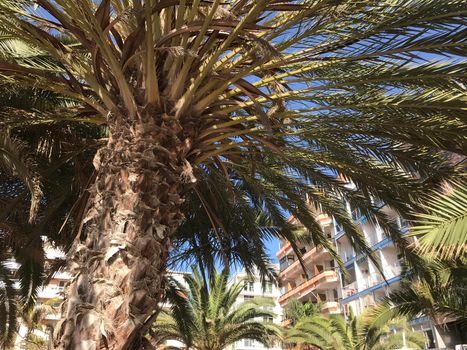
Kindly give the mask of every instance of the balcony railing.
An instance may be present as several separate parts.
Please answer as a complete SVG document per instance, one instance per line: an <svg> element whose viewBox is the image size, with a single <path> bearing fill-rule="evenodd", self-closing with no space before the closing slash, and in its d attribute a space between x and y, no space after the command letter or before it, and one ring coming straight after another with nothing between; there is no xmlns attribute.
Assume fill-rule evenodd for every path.
<svg viewBox="0 0 467 350"><path fill-rule="evenodd" d="M283 275L287 273L294 268L295 268L299 267L300 263L301 262L297 259L299 258L291 259L285 259L285 256L280 262L280 275ZM306 264L313 257L321 253L327 252L326 248L320 247L308 247L306 252L302 252L302 261Z"/></svg>
<svg viewBox="0 0 467 350"><path fill-rule="evenodd" d="M395 277L400 275L401 271L401 266L395 262L395 264L387 266L384 269L385 278L380 274L381 273L377 272L364 276L359 282L355 281L343 287L343 298L349 297L358 292L361 292L378 284L383 283L387 280Z"/></svg>
<svg viewBox="0 0 467 350"><path fill-rule="evenodd" d="M306 281L295 287L281 296L279 298L279 303L283 303L288 299L296 296L300 297L303 293L307 294L310 291L315 289L322 283L327 281L330 282L337 282L337 273L333 270L326 270L314 276L310 279Z"/></svg>
<svg viewBox="0 0 467 350"><path fill-rule="evenodd" d="M356 281L344 286L343 289L343 296L344 298L349 297L357 293L358 292L357 283Z"/></svg>

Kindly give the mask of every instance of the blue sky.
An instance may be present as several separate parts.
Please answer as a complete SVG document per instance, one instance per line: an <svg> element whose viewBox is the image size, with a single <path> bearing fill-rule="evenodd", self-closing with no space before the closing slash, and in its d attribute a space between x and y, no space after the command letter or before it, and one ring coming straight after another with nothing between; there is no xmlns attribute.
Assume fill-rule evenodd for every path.
<svg viewBox="0 0 467 350"><path fill-rule="evenodd" d="M268 252L268 254L271 258L274 263L277 263L278 261L277 257L276 256L276 252L278 251L279 247L279 241L278 239L274 239L272 240L267 242L266 245Z"/></svg>

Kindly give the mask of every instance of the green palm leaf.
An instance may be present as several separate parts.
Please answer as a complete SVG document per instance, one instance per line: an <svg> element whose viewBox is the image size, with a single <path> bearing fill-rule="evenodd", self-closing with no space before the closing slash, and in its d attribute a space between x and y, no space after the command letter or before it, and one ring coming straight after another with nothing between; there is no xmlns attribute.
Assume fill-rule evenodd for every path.
<svg viewBox="0 0 467 350"><path fill-rule="evenodd" d="M414 225L411 229L413 235L420 237L420 252L423 254L430 254L435 255L441 258L455 258L464 254L467 246L467 185L463 182L449 184L445 192L436 191L426 198L426 200L423 204L425 212L416 214Z"/></svg>

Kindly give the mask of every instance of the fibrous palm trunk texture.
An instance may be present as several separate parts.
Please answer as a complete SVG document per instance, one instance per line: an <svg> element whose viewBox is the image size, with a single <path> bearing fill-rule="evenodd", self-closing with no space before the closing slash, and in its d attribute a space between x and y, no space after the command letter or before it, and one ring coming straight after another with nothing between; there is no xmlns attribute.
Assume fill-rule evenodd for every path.
<svg viewBox="0 0 467 350"><path fill-rule="evenodd" d="M180 207L183 201L183 193L187 186L195 181L191 167L185 159L188 139L176 122L166 115L155 117L145 110L136 122L130 122L122 116L116 116L107 145L97 152L94 161L97 173L96 181L91 190L91 199L84 222L85 240L77 244L71 256L74 278L68 288L68 297L64 306L65 318L59 328L59 347L65 349L98 349L103 347L113 349L136 349L142 346L141 328L155 311L160 300L164 273L172 237L182 218Z"/></svg>

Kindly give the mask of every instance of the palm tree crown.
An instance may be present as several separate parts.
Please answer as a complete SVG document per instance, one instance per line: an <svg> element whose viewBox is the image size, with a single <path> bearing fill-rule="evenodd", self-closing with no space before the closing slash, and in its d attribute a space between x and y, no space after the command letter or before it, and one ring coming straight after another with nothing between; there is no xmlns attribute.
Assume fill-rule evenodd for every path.
<svg viewBox="0 0 467 350"><path fill-rule="evenodd" d="M228 271L211 275L207 285L199 272L195 270L194 277L185 275L185 281L188 286L188 290L181 289L169 294L168 301L171 305L169 310L163 311L152 328L151 334L158 343L162 343L167 340L179 340L188 348L199 350L221 350L241 339L252 339L266 345L271 344L279 334L279 328L272 323L264 322L263 318L275 316L267 308L275 305L272 301L260 298L238 303L239 296L243 288L243 282L239 282L230 286L228 284Z"/></svg>

